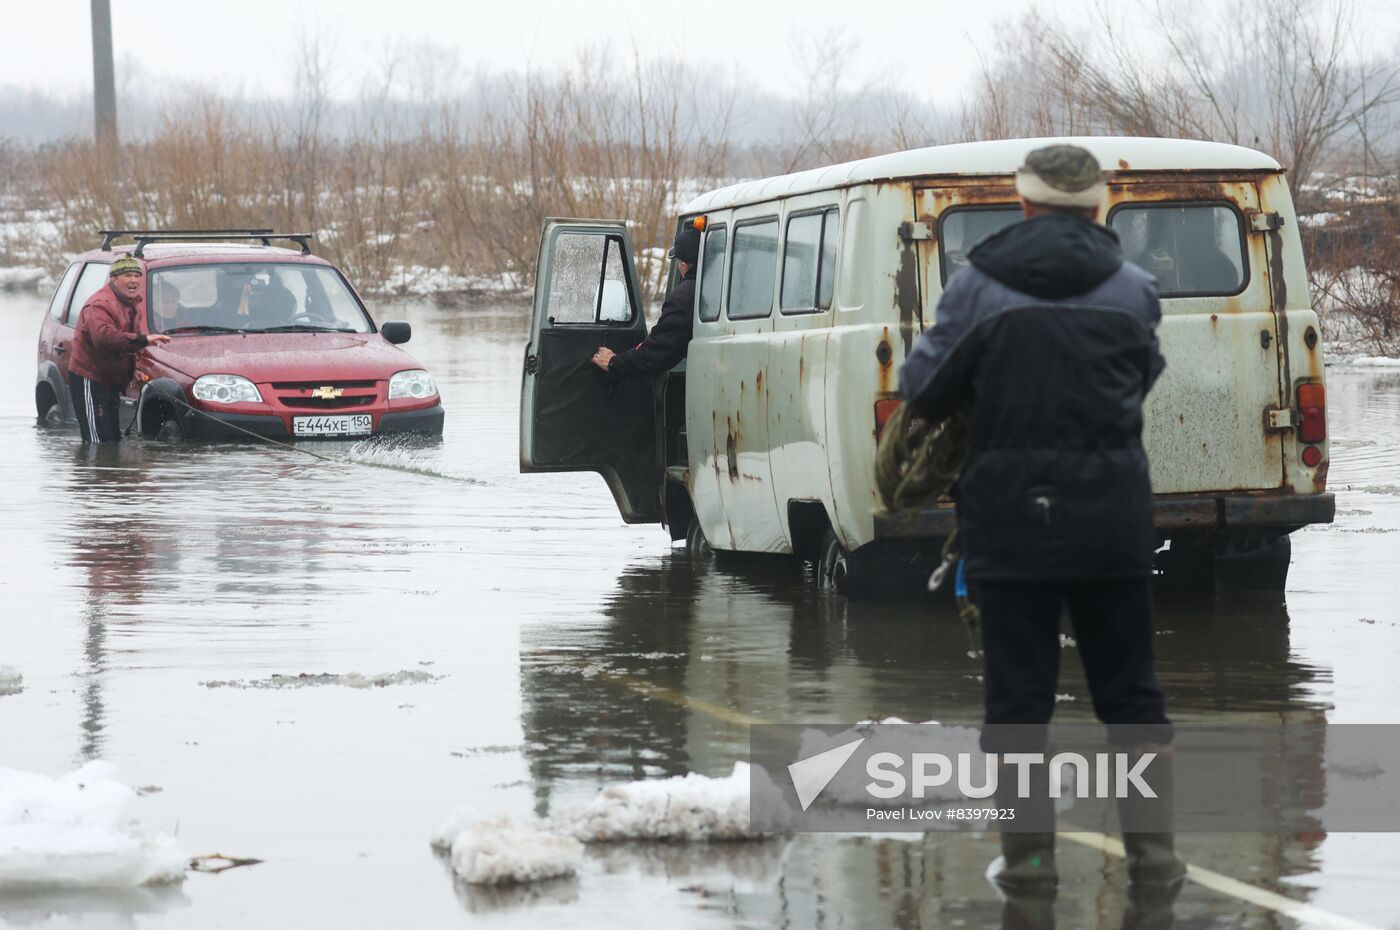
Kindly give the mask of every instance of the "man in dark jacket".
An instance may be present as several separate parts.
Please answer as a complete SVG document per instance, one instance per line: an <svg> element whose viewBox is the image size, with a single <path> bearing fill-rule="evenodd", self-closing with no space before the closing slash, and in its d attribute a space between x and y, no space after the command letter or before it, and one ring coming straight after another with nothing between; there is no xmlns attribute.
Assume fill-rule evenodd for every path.
<svg viewBox="0 0 1400 930"><path fill-rule="evenodd" d="M598 348L591 361L615 379L651 377L671 369L686 357L693 330L696 282L695 277L701 238L700 231L688 222L677 235L667 257L677 260L681 278L665 297L659 318L642 343L627 352L617 353L606 347Z"/></svg>
<svg viewBox="0 0 1400 930"><path fill-rule="evenodd" d="M132 256L124 256L111 263L108 286L94 293L82 307L73 340L68 375L69 387L81 437L84 443L118 442L120 438L120 395L133 378L135 354L147 346L168 342L171 337L161 334L145 335L138 330L137 315L143 302L144 271L140 263Z"/></svg>
<svg viewBox="0 0 1400 930"><path fill-rule="evenodd" d="M984 730L983 747L987 752L1038 751L1054 709L1060 650L1059 620L1067 606L1094 705L1113 743L1167 745L1173 736L1154 669L1150 579L1156 543L1148 462L1141 440L1143 399L1165 366L1155 334L1160 309L1155 280L1125 260L1114 232L1095 221L1106 191L1098 162L1085 149L1059 144L1031 152L1015 179L1025 219L980 242L969 254L970 265L951 278L937 307L937 324L922 335L899 373L902 392L919 415L936 422L959 410L969 418L968 455L954 491L965 570L982 617L986 724L1028 724L1034 746L1001 744L1010 728ZM1003 833L1003 857L997 879L1003 886L1055 884L1052 808L1043 834ZM1174 883L1181 874L1168 836L1125 835L1133 881Z"/></svg>

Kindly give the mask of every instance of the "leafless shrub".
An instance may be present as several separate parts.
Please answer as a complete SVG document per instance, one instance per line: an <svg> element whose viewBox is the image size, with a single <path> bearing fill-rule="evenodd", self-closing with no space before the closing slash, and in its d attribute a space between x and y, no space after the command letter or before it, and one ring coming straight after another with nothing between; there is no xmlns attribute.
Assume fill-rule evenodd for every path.
<svg viewBox="0 0 1400 930"><path fill-rule="evenodd" d="M1313 304L1318 309L1326 336L1344 349L1385 356L1400 356L1400 206L1393 199L1388 202L1377 200L1325 215L1330 222L1309 229L1305 239L1312 258L1309 270Z"/></svg>

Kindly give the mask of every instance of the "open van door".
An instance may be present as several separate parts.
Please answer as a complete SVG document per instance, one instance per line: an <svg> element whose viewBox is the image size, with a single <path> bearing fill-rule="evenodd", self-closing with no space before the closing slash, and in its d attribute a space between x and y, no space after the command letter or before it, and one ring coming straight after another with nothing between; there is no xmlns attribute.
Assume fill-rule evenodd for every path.
<svg viewBox="0 0 1400 930"><path fill-rule="evenodd" d="M597 349L605 346L620 354L644 340L646 329L629 240L623 221L548 219L544 222L538 261L530 335L524 356L520 430L520 466L522 472L595 471L604 477L626 523L660 522L662 465L659 458L655 385L652 379L613 380L590 362Z"/></svg>

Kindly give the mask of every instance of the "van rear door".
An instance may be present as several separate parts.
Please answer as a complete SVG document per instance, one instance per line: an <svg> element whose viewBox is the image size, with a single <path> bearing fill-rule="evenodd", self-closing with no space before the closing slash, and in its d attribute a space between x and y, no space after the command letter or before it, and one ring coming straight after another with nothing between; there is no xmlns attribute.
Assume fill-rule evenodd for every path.
<svg viewBox="0 0 1400 930"><path fill-rule="evenodd" d="M654 382L649 379L614 381L589 361L600 346L623 352L645 339L646 327L629 240L623 221L546 219L541 238L529 341L524 354L520 422L520 468L522 472L594 471L604 477L625 523L661 522L661 471Z"/></svg>
<svg viewBox="0 0 1400 930"><path fill-rule="evenodd" d="M1154 492L1162 494L1274 489L1283 484L1283 423L1276 425L1270 414L1281 407L1279 325L1275 312L1267 238L1253 227L1260 210L1258 189L1253 179L1159 177L1145 174L1111 184L1108 224L1118 234L1126 257L1157 276L1163 315L1159 337L1168 366L1145 403L1144 441L1151 460Z"/></svg>

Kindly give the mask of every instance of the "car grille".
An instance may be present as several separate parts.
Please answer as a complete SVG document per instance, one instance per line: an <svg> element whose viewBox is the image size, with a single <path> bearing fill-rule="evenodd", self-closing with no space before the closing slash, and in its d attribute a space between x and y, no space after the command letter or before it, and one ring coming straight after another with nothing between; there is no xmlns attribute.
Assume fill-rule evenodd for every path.
<svg viewBox="0 0 1400 930"><path fill-rule="evenodd" d="M276 398L284 407L311 410L348 409L373 405L380 395L379 382L372 380L351 381L285 382L274 382L270 385L276 393ZM327 387L333 388L342 392L338 397L313 397L313 391Z"/></svg>
<svg viewBox="0 0 1400 930"><path fill-rule="evenodd" d="M347 395L333 398L321 398L306 396L280 396L279 398L284 406L288 407L308 409L335 409L368 406L372 405L376 399L375 395Z"/></svg>

